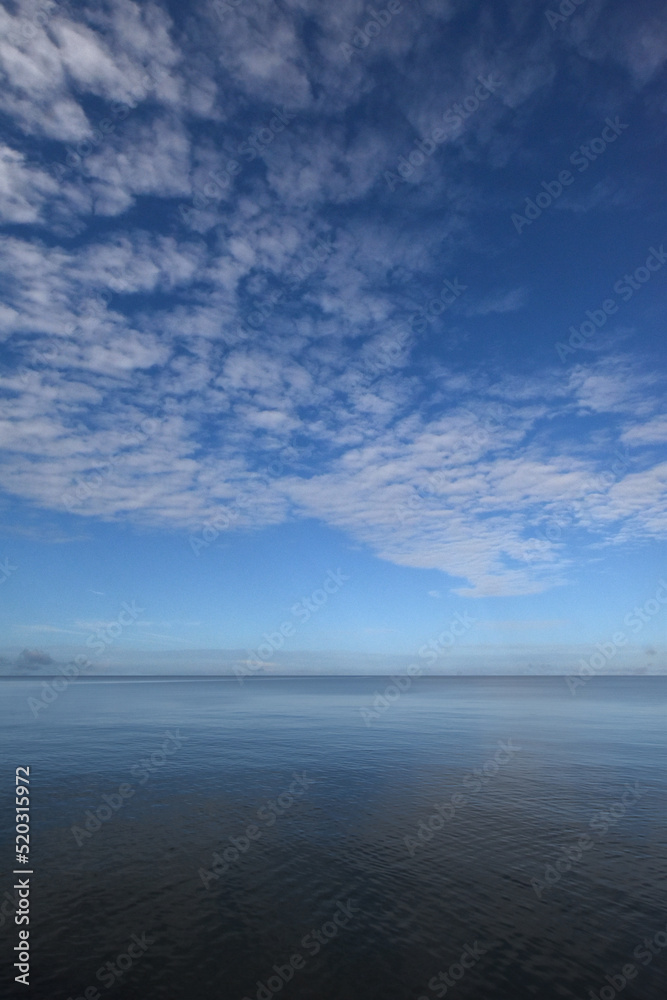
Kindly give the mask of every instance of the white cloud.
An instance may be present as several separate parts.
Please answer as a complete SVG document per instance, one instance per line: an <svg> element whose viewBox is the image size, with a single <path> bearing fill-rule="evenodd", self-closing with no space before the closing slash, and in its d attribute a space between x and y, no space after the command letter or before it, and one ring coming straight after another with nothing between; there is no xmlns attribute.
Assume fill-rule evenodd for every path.
<svg viewBox="0 0 667 1000"><path fill-rule="evenodd" d="M157 86L156 95L167 101L173 97L167 78L179 58L169 38L170 22L165 12L152 3L140 6L126 0L115 0L109 14L82 10L80 14L90 16L96 28L54 14L43 24L29 17L30 9L28 3L21 3L16 18L4 10L0 11L0 29L5 40L0 43L0 62L8 81L0 96L0 106L15 118L26 133L43 135L64 142L78 142L90 135L93 125L82 108L80 97L91 93L109 102L121 102L132 105L142 100ZM22 19L29 18L33 30L26 36L20 30Z"/></svg>
<svg viewBox="0 0 667 1000"><path fill-rule="evenodd" d="M629 426L627 430L622 433L621 438L623 442L635 447L643 445L651 445L667 442L667 416L661 414L646 422Z"/></svg>
<svg viewBox="0 0 667 1000"><path fill-rule="evenodd" d="M418 58L434 25L455 17L458 6L428 1L409 9L348 64L339 47L369 15L361 0L329 5L300 0L281 6L250 0L220 16L210 5L192 12L194 37L156 4L115 0L78 9L75 21L54 15L27 38L7 11L0 11L0 62L7 77L0 104L16 129L0 153L0 206L23 235L5 237L2 329L20 365L0 379L9 399L0 415L5 481L11 493L44 508L183 531L196 530L227 508L238 526L260 526L299 516L316 517L396 564L442 570L465 596L536 593L566 580L574 553L564 541L534 541L539 524L567 501L573 526L590 532L592 543L665 537L663 465L626 465L604 488L592 487L618 440L634 447L666 440L656 377L613 351L572 368L519 376L503 366L445 365L442 351L464 344L469 332L448 322L415 324L446 276L454 278L460 251L480 248L469 218L484 205L469 176L469 163L503 166L518 149L519 138L497 124L521 119L557 70L546 27L527 43L490 52L483 32L462 46L446 38L447 57L437 64ZM396 191L393 214L386 211L383 172L490 71L503 78L498 94L451 136L410 191L409 212ZM523 308L531 290L495 272L467 292L456 318L503 315ZM296 116L259 155L210 192L251 131L269 121L277 104ZM661 61L660 42L634 30L619 56L638 77L643 52L653 75ZM608 42L564 36L594 61L609 52ZM270 475L269 464L289 444L299 460ZM99 123L116 101L129 105L106 132ZM591 208L609 193L603 181L581 204ZM54 148L37 140L59 143L54 173L44 167ZM515 4L514 26L527 24L525 9ZM135 432L147 417L158 422L149 432ZM379 199L372 213L362 208L371 193ZM366 100L383 114L365 115Z"/></svg>
<svg viewBox="0 0 667 1000"><path fill-rule="evenodd" d="M487 296L476 303L463 308L465 316L485 316L491 314L513 312L522 308L527 300L526 290L522 288L516 288L505 292L500 292Z"/></svg>

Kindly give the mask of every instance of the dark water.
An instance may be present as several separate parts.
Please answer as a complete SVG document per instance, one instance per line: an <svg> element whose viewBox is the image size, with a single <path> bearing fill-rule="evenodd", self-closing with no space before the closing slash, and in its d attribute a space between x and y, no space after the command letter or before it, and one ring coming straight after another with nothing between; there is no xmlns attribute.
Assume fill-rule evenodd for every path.
<svg viewBox="0 0 667 1000"><path fill-rule="evenodd" d="M40 682L0 681L2 860L14 868L14 767L30 765L31 812L30 989L14 983L10 957L18 935L6 892L14 884L8 875L2 885L3 996L136 1000L272 1000L404 1000L450 996L475 1000L579 998L662 1000L667 973L665 713L667 678L594 678L573 697L562 678L420 678L366 726L362 715L388 681L364 678L253 679L240 688L236 680L76 681L34 719L26 698L41 694Z"/></svg>

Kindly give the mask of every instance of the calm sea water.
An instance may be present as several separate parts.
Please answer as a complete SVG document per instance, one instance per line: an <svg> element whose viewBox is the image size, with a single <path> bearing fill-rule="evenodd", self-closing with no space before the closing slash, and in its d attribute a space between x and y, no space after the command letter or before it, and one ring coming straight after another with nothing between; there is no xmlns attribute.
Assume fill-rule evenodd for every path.
<svg viewBox="0 0 667 1000"><path fill-rule="evenodd" d="M3 995L50 999L111 997L126 1000L272 1000L414 1000L446 996L490 1000L611 997L663 1000L667 969L667 910L664 892L667 802L665 767L667 678L594 678L573 697L562 678L423 678L367 716L388 678L251 678L241 688L235 679L78 680L35 718L26 699L41 695L40 681L0 681L0 739L3 773L0 795L3 863L14 868L14 767L29 764L31 797L30 989L14 983L10 956L17 941L9 875L2 884Z"/></svg>

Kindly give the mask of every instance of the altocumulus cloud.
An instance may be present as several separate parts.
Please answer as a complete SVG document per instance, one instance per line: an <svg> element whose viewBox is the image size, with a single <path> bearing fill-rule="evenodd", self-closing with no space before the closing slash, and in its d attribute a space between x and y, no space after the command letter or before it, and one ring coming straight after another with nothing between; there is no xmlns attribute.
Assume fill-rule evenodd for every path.
<svg viewBox="0 0 667 1000"><path fill-rule="evenodd" d="M564 45L593 80L597 64L611 58L627 76L627 99L653 83L667 53L664 32L647 41L629 15L613 5L591 34L565 24L558 39L540 15L507 45L483 45L478 34L451 31L462 5L424 2L408 8L347 65L339 53L364 16L361 2L269 4L248 0L220 14L212 5L194 4L180 16L157 4L113 0L35 16L27 2L0 12L0 60L5 76L0 105L10 125L0 152L0 206L10 226L3 240L2 470L8 492L40 507L108 521L123 520L186 534L214 520L221 509L235 504L237 526L260 527L306 516L337 527L394 564L443 570L456 579L460 595L532 594L565 581L574 555L560 540L530 548L525 543L564 498L591 546L665 537L665 465L655 451L665 437L658 378L615 350L591 352L566 371L551 362L516 382L512 347L482 366L479 347L456 333L465 322L524 322L532 291L501 270L488 275L460 249L480 245L480 221L514 203L498 194L494 173L524 154L515 124L552 93ZM452 106L472 92L481 73L498 75L504 85L486 106L446 137L409 193L412 223L385 187L382 174ZM257 156L230 165L243 143L266 127L277 107L289 109L289 122ZM602 491L589 489L622 443L633 459ZM437 302L444 281L460 281L467 289L444 317ZM415 54L432 39L441 55L415 70ZM274 476L265 472L287 446L297 455ZM609 423L605 434L588 432L600 415ZM552 355L559 329L542 335ZM214 197L200 197L223 174Z"/></svg>

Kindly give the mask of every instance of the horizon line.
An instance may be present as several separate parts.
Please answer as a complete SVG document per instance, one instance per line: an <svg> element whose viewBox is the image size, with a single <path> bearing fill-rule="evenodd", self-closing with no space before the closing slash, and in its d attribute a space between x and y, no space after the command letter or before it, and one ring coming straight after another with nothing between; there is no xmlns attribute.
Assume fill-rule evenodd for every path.
<svg viewBox="0 0 667 1000"><path fill-rule="evenodd" d="M165 674L137 673L125 674L106 673L108 674L85 675L81 674L72 678L72 681L86 680L125 679L150 679L154 680L167 679L238 679L234 673L184 674L171 673ZM534 678L541 679L555 677L566 678L573 675L565 673L492 673L466 672L464 673L425 673L411 677L411 680L430 678L488 678L492 677L509 678ZM278 679L297 679L310 678L314 679L354 677L380 678L384 677L393 678L395 674L370 673L310 673L293 674L281 673L243 676L243 682ZM598 677L627 677L632 678L655 677L667 677L667 671L653 673L643 672L600 672L587 678L589 680ZM50 674L44 673L2 673L0 679L11 679L34 680L63 677L61 673Z"/></svg>

